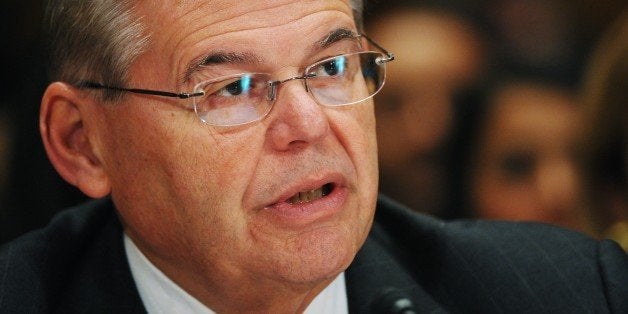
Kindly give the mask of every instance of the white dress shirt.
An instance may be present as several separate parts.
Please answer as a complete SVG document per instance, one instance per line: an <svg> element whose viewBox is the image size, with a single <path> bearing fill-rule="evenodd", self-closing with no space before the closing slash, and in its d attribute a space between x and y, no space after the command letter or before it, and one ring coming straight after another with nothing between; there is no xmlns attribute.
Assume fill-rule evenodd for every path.
<svg viewBox="0 0 628 314"><path fill-rule="evenodd" d="M128 236L124 233L124 244L132 275L136 284L144 306L149 314L175 313L180 314L213 314L214 312L181 288L158 269L147 259ZM303 313L310 314L326 313L343 314L348 313L348 307L344 274L342 273L317 296Z"/></svg>

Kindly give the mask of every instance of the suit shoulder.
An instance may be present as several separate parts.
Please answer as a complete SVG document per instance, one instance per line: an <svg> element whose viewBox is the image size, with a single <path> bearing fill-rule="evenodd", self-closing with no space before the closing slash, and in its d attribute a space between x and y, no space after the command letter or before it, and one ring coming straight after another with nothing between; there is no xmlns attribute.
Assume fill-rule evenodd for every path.
<svg viewBox="0 0 628 314"><path fill-rule="evenodd" d="M87 249L89 245L111 218L113 212L109 200L98 200L83 205L68 209L56 215L46 227L26 234L2 246L0 250L0 309L5 310L30 308L35 312L44 312L48 310L47 305L69 280L76 262Z"/></svg>
<svg viewBox="0 0 628 314"><path fill-rule="evenodd" d="M468 252L475 254L485 250L495 253L500 252L513 256L524 255L529 255L544 251L547 255L560 254L571 251L581 256L593 257L597 255L599 241L579 232L565 229L546 224L530 222L516 222L477 220L463 220L445 221L415 212L393 201L383 198L379 199L374 236L383 240L409 246L416 245L427 246L426 242L437 244L440 250L447 248L463 253Z"/></svg>
<svg viewBox="0 0 628 314"><path fill-rule="evenodd" d="M48 225L44 228L32 231L14 240L3 245L0 251L0 257L5 258L19 254L25 256L40 257L66 247L74 249L82 243L87 242L91 235L97 233L99 228L103 226L113 212L109 200L104 199L94 201L67 209L54 216Z"/></svg>
<svg viewBox="0 0 628 314"><path fill-rule="evenodd" d="M614 242L597 240L580 233L544 224L504 222L474 220L446 222L412 212L395 204L385 201L380 204L377 222L372 236L400 262L407 271L430 290L436 298L442 301L455 300L457 309L474 309L480 312L564 312L568 309L572 312L595 312L601 308L609 308L616 312L628 311L628 301L624 296L628 294L628 257Z"/></svg>

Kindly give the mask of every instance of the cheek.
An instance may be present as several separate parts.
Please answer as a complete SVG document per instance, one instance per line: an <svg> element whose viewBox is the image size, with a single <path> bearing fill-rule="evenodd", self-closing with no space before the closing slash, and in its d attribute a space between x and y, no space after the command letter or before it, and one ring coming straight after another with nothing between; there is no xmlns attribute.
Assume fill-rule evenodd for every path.
<svg viewBox="0 0 628 314"><path fill-rule="evenodd" d="M144 239L149 239L153 247L168 246L185 250L190 243L196 243L205 237L207 233L235 232L241 228L238 224L245 220L238 217L243 215L241 208L243 194L254 165L256 151L250 143L255 135L235 136L214 134L204 125L178 117L183 123L168 125L167 123L155 124L149 120L135 119L134 124L120 123L111 124L104 142L104 159L112 184L112 195L127 226Z"/></svg>
<svg viewBox="0 0 628 314"><path fill-rule="evenodd" d="M360 132L364 138L364 146L362 143L358 143L358 147L363 150L362 154L366 158L363 160L367 163L366 168L371 177L374 177L375 183L375 187L377 187L378 167L378 153L376 131L376 125L374 113L371 105L365 105L363 109L364 113L357 122L361 127Z"/></svg>
<svg viewBox="0 0 628 314"><path fill-rule="evenodd" d="M174 138L170 144L180 147L167 153L157 152L156 158L164 158L158 163L159 171L163 171L164 189L169 190L170 198L175 202L181 203L190 219L201 216L210 215L220 220L243 221L230 219L243 214L242 207L242 199L251 179L251 175L254 171L256 161L259 157L260 149L255 149L255 141L250 137L245 137L248 141L243 141L241 136L233 137L211 134L207 132L199 132L205 135L195 136L186 135L179 138Z"/></svg>
<svg viewBox="0 0 628 314"><path fill-rule="evenodd" d="M377 143L375 125L375 118L373 110L373 101L366 103L333 109L329 110L330 123L332 130L346 151L356 170L358 178L356 184L360 187L356 187L361 198L361 202L374 203L377 196L378 182L378 172Z"/></svg>

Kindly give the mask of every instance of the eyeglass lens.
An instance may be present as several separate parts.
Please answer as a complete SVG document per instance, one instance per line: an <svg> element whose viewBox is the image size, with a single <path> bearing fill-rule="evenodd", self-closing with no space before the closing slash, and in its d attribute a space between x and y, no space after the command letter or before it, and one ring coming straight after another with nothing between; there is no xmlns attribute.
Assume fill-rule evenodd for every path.
<svg viewBox="0 0 628 314"><path fill-rule="evenodd" d="M337 56L320 61L306 68L304 80L306 88L310 91L317 103L327 106L339 106L353 104L363 101L371 97L379 91L383 85L385 74L385 65L378 61L383 55L377 52L361 52ZM269 74L253 73L223 78L198 84L195 90L205 92L204 96L195 98L194 108L201 120L211 125L232 126L244 124L262 119L270 110L274 101L268 95L275 94L270 88L277 88L279 84L271 86L271 78Z"/></svg>

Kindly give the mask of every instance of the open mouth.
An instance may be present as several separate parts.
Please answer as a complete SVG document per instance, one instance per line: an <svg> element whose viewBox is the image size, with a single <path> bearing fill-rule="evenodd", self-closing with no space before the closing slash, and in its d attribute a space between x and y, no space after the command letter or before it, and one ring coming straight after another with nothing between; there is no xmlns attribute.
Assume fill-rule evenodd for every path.
<svg viewBox="0 0 628 314"><path fill-rule="evenodd" d="M308 203L322 198L328 195L332 192L334 187L332 183L328 183L316 189L308 191L300 192L297 193L286 201L292 205Z"/></svg>

